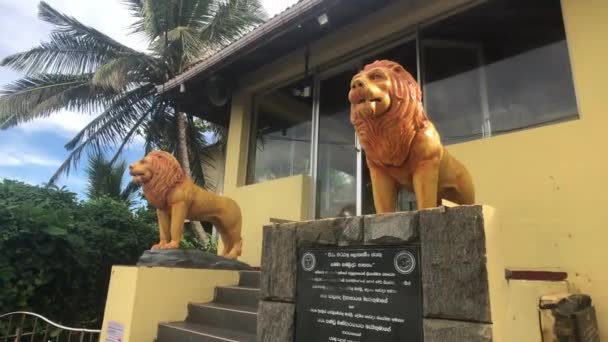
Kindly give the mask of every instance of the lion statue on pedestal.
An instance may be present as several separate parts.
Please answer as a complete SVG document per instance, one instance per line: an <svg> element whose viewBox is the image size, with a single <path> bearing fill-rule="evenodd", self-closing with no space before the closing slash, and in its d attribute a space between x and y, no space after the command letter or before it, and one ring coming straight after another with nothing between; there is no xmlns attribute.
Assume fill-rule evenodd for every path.
<svg viewBox="0 0 608 342"><path fill-rule="evenodd" d="M362 71L355 75L352 79L348 97L351 104L350 118L365 153L370 172L375 209L377 213L395 212L398 189L402 187L414 192L419 209L437 207L445 199L458 204L473 204L475 200L472 178L464 165L449 154L442 144L438 132L428 118L423 107L421 89L413 77L400 64L387 60L381 60L366 65Z"/></svg>
<svg viewBox="0 0 608 342"><path fill-rule="evenodd" d="M222 240L223 246L223 251L220 255L230 259L237 259L241 254L242 243L241 232L241 225L242 221L240 208L232 199L209 192L195 185L184 173L178 162L171 154L161 151L153 151L142 159L130 165L129 170L134 182L142 184L144 195L151 206L156 209L159 226L160 242L151 247L154 249L166 249L179 248L185 220L206 221L214 224Z"/></svg>

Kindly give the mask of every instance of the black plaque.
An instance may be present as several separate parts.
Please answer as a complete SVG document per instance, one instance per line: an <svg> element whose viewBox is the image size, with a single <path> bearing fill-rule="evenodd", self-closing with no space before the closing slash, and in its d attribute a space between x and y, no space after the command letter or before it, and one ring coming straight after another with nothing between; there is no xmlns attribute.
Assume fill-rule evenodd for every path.
<svg viewBox="0 0 608 342"><path fill-rule="evenodd" d="M330 248L304 248L299 251L297 287L296 318L296 342L415 342L422 341L422 303L420 277L419 247L415 245L397 247L353 248L334 247Z"/></svg>

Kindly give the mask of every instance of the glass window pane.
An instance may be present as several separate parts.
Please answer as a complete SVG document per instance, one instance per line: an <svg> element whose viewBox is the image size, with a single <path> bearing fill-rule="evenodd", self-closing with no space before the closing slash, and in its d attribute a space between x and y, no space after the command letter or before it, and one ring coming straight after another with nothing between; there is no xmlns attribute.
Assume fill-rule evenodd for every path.
<svg viewBox="0 0 608 342"><path fill-rule="evenodd" d="M572 77L567 48L565 39L532 49L512 57L500 60L488 65L487 72L488 80L490 116L493 134L567 118L577 117L577 110Z"/></svg>
<svg viewBox="0 0 608 342"><path fill-rule="evenodd" d="M310 150L312 107L312 82L306 79L258 96L254 99L255 113L253 128L252 145L250 149L248 183L253 183L295 175L309 173L310 165Z"/></svg>
<svg viewBox="0 0 608 342"><path fill-rule="evenodd" d="M560 4L557 0L494 0L447 18L424 29L421 34L422 44L424 91L425 105L429 116L435 123L445 143L452 143L578 117L576 102Z"/></svg>
<svg viewBox="0 0 608 342"><path fill-rule="evenodd" d="M356 210L356 159L355 132L350 120L350 105L347 95L352 77L358 72L355 68L324 80L320 82L319 115L319 136L317 184L318 194L318 208L317 213L319 218L335 217L341 215L354 214Z"/></svg>
<svg viewBox="0 0 608 342"><path fill-rule="evenodd" d="M478 47L472 44L438 40L423 42L425 65L425 72L424 76L425 82L423 91L426 111L440 133L444 143L452 143L482 136L483 113L482 106Z"/></svg>

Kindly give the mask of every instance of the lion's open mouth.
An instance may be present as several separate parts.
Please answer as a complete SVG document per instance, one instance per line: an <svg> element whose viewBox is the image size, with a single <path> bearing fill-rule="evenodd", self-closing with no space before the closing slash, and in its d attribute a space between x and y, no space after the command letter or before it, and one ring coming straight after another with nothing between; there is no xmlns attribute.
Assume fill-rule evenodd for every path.
<svg viewBox="0 0 608 342"><path fill-rule="evenodd" d="M129 173L131 174L130 175L134 177L139 177L144 176L145 173L143 172L137 172L133 171Z"/></svg>
<svg viewBox="0 0 608 342"><path fill-rule="evenodd" d="M372 103L373 102L381 102L381 99L379 98L373 98L369 100L362 98L364 99L360 99L357 103L358 104L362 104L368 102Z"/></svg>

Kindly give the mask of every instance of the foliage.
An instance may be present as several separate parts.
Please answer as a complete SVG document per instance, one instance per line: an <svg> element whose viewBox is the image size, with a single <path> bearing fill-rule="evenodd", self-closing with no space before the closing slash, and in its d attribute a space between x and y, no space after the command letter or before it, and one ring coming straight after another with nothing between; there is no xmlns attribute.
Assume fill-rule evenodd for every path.
<svg viewBox="0 0 608 342"><path fill-rule="evenodd" d="M4 179L0 184L0 249L2 253L0 260L0 312L27 310L41 313L55 321L70 325L100 327L112 265L119 264L125 265L134 264L143 251L158 239L154 221L143 213L134 213L122 202L103 196L84 203L77 202L75 195L63 188L38 187Z"/></svg>
<svg viewBox="0 0 608 342"><path fill-rule="evenodd" d="M7 85L0 92L0 128L6 128L66 109L79 112L99 113L99 115L65 145L70 154L51 179L51 184L62 174L68 174L76 165L84 151L102 151L112 148L117 150L113 162L136 134L146 137L150 146L161 143L156 138L169 137L176 129L177 109L171 99L157 94L156 87L184 71L187 67L224 47L263 21L265 15L259 0L186 0L168 1L146 0L123 0L136 21L132 28L133 33L141 35L149 44L147 52L140 52L123 45L97 30L59 12L43 1L39 5L39 18L54 27L49 40L27 51L11 55L0 60L0 66L6 66L25 74L24 78ZM190 151L189 155L195 180L202 180L201 146L205 146L200 125L196 125L190 116L187 129L180 131L180 137L187 133L186 145ZM175 152L174 145L168 151Z"/></svg>
<svg viewBox="0 0 608 342"><path fill-rule="evenodd" d="M86 170L87 180L87 197L90 199L96 199L105 196L124 202L130 207L135 204L135 195L140 187L134 183L130 182L123 188L123 180L127 167L126 161L122 161L114 164L105 159L104 155L100 153L96 153L89 157L88 166Z"/></svg>
<svg viewBox="0 0 608 342"><path fill-rule="evenodd" d="M217 254L217 236L215 239L209 234L205 232L207 235L207 242L209 243L204 243L198 239L192 227L187 227L190 229L184 229L181 243L179 248L186 249L197 249L209 252L213 254Z"/></svg>

